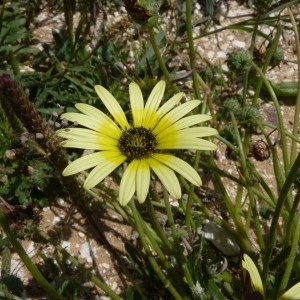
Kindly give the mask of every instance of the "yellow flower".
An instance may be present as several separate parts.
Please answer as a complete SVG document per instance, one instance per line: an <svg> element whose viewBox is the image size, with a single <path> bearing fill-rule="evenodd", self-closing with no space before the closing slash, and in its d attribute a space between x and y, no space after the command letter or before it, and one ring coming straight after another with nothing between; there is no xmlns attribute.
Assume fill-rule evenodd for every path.
<svg viewBox="0 0 300 300"><path fill-rule="evenodd" d="M242 263L242 267L247 271L248 271L252 284L253 289L254 291L258 291L263 297L265 300L264 290L261 278L258 270L252 259L246 254L244 254L243 257ZM293 286L280 297L279 296L278 300L296 300L300 299L300 282L299 282Z"/></svg>
<svg viewBox="0 0 300 300"><path fill-rule="evenodd" d="M159 108L165 89L165 81L159 81L153 89L145 105L141 91L137 83L130 83L129 88L130 103L133 121L129 123L124 112L118 102L104 87L98 85L94 87L99 97L111 115L111 118L94 107L80 102L74 106L82 113L65 113L61 117L81 125L87 128L71 128L58 130L57 134L66 139L61 144L65 147L96 150L96 152L82 157L74 161L64 170L63 175L68 176L88 169L93 168L85 180L84 187L89 190L95 186L126 160L129 163L123 174L120 185L119 198L121 205L126 205L131 199L136 191L138 202L144 202L147 195L150 183L150 170L151 168L171 195L176 198L181 198L181 188L174 171L180 174L196 186L201 186L201 180L197 172L186 162L170 154L162 152L167 149L183 149L214 150L216 145L201 138L218 134L215 129L207 127L189 127L211 119L208 115L201 114L185 116L199 104L200 100L192 100L177 106L182 97L182 93L176 94Z"/></svg>
<svg viewBox="0 0 300 300"><path fill-rule="evenodd" d="M254 291L258 291L263 297L264 295L264 290L261 278L259 272L254 263L252 259L246 254L244 254L242 262L242 266L247 272L248 270L249 276L250 276L253 288Z"/></svg>

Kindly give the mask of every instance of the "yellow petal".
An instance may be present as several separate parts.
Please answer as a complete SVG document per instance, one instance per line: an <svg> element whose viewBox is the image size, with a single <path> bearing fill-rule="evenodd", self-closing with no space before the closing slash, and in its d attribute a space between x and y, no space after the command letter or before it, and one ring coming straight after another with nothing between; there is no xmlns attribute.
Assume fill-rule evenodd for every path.
<svg viewBox="0 0 300 300"><path fill-rule="evenodd" d="M175 123L173 125L174 127L175 125L178 130L182 129L207 121L211 119L211 116L202 114L198 114L196 115L188 116L179 120Z"/></svg>
<svg viewBox="0 0 300 300"><path fill-rule="evenodd" d="M108 117L103 113L103 112L92 106L84 103L78 103L74 106L80 111L88 116L92 117L96 119L100 119Z"/></svg>
<svg viewBox="0 0 300 300"><path fill-rule="evenodd" d="M95 90L97 94L110 113L113 117L118 123L123 130L129 127L125 114L121 107L117 101L108 90L107 90L103 87L99 85L95 85Z"/></svg>
<svg viewBox="0 0 300 300"><path fill-rule="evenodd" d="M175 126L171 126L169 127L165 130L157 135L157 139L162 139L165 137L173 135L177 135L178 138L182 137L204 137L208 136L217 135L218 133L216 129L208 127L196 127L181 129L179 132L175 124Z"/></svg>
<svg viewBox="0 0 300 300"><path fill-rule="evenodd" d="M184 116L189 113L189 112L200 104L200 100L192 100L190 101L185 103L175 108L168 113L161 119L157 125L153 130L153 134L157 134L161 132L176 122Z"/></svg>
<svg viewBox="0 0 300 300"><path fill-rule="evenodd" d="M109 144L101 144L95 141L96 142L89 142L85 141L83 145L83 143L82 141L72 140L68 140L61 142L61 144L62 147L71 148L83 149L96 150L107 150L116 151L120 149L117 146Z"/></svg>
<svg viewBox="0 0 300 300"><path fill-rule="evenodd" d="M75 122L83 126L102 133L117 139L121 136L121 130L111 119L106 116L106 118L98 119L94 117L85 115L80 113L66 113L61 115L61 118L65 118L70 121Z"/></svg>
<svg viewBox="0 0 300 300"><path fill-rule="evenodd" d="M152 120L152 116L157 110L162 100L165 89L165 85L166 85L164 81L159 81L155 86L152 91L146 103L144 111L144 116L143 125L145 128L149 128L149 124L151 124Z"/></svg>
<svg viewBox="0 0 300 300"><path fill-rule="evenodd" d="M167 113L172 109L173 109L175 105L177 105L182 98L183 96L183 92L182 94L181 92L176 94L172 97L163 105L157 110L157 114L161 116L163 116Z"/></svg>
<svg viewBox="0 0 300 300"><path fill-rule="evenodd" d="M129 91L131 107L133 119L133 123L135 127L139 127L142 125L143 117L144 105L143 96L141 91L139 87L136 83L131 83L129 86Z"/></svg>
<svg viewBox="0 0 300 300"><path fill-rule="evenodd" d="M199 138L200 137L206 137L216 135L218 134L218 131L216 129L209 127L195 127L191 128L187 128L180 130L180 134L183 136L195 137Z"/></svg>
<svg viewBox="0 0 300 300"><path fill-rule="evenodd" d="M172 170L157 160L153 158L150 157L146 159L151 168L160 180L161 182L167 190L174 198L179 199L181 196L181 188L178 180L173 170Z"/></svg>
<svg viewBox="0 0 300 300"><path fill-rule="evenodd" d="M250 276L252 284L254 291L258 291L260 294L264 296L264 291L262 281L259 272L251 258L246 254L243 255L242 265L245 270L247 270Z"/></svg>
<svg viewBox="0 0 300 300"><path fill-rule="evenodd" d="M71 140L83 141L87 141L102 142L103 144L103 140L104 138L106 144L107 143L117 145L117 140L111 137L99 132L90 130L91 129L79 128L69 128L65 129L62 129L56 132L61 137Z"/></svg>
<svg viewBox="0 0 300 300"><path fill-rule="evenodd" d="M171 137L160 139L157 138L158 144L156 147L158 149L186 149L205 150L203 151L210 150L208 151L214 150L218 147L213 143L209 141L199 138L195 138L185 137L179 138L176 136L171 136Z"/></svg>
<svg viewBox="0 0 300 300"><path fill-rule="evenodd" d="M127 159L124 155L120 155L115 157L109 157L109 155L103 159L102 163L95 167L89 174L86 179L84 183L84 188L86 189L90 189L94 187L106 177L122 163Z"/></svg>
<svg viewBox="0 0 300 300"><path fill-rule="evenodd" d="M119 194L119 200L121 205L123 206L127 205L133 196L136 189L136 175L139 164L139 160L133 160L126 168L121 180Z"/></svg>
<svg viewBox="0 0 300 300"><path fill-rule="evenodd" d="M116 153L109 151L101 151L103 152L98 152L87 155L79 158L74 161L67 166L64 170L62 174L66 176L72 175L91 168L103 163L105 161L109 159L114 159L119 156L121 156L121 153Z"/></svg>
<svg viewBox="0 0 300 300"><path fill-rule="evenodd" d="M164 164L178 173L195 185L198 186L202 185L201 179L199 175L194 168L193 168L187 163L181 159L178 158L172 155L162 154L153 154L153 158L154 158Z"/></svg>
<svg viewBox="0 0 300 300"><path fill-rule="evenodd" d="M91 117L97 122L94 122L99 124L99 130L97 131L101 131L103 134L105 129L106 130L110 133L110 137L112 131L117 134L118 138L120 135L120 128L116 125L112 119L111 119L105 114L96 108L90 105L82 103L79 103L75 105L77 109L85 114L89 117Z"/></svg>
<svg viewBox="0 0 300 300"><path fill-rule="evenodd" d="M296 284L283 294L278 300L299 300L300 298L300 282L299 282Z"/></svg>
<svg viewBox="0 0 300 300"><path fill-rule="evenodd" d="M177 94L176 94L171 98L162 106L156 111L158 112L153 112L152 116L149 116L150 121L147 128L154 128L162 117L172 109L181 99L183 95L183 93L179 93Z"/></svg>
<svg viewBox="0 0 300 300"><path fill-rule="evenodd" d="M137 198L140 203L143 203L145 200L148 193L150 182L150 168L146 160L143 159L139 161L139 164L137 168L136 179L136 190Z"/></svg>
<svg viewBox="0 0 300 300"><path fill-rule="evenodd" d="M64 147L71 147L83 149L104 150L113 150L117 149L119 141L95 131L92 131L88 129L78 128L72 128L66 129L59 130L57 134L61 137L68 139L60 143Z"/></svg>

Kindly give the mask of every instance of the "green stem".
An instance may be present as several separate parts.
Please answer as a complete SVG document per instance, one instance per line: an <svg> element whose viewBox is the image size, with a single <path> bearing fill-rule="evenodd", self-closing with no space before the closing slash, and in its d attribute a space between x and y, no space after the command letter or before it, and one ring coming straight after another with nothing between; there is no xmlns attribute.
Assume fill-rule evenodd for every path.
<svg viewBox="0 0 300 300"><path fill-rule="evenodd" d="M298 27L295 21L295 19L290 9L288 9L288 13L289 12L292 25L295 36L296 53L298 69L298 87L297 94L295 111L294 115L293 130L292 132L294 136L298 136L299 125L300 111L300 45ZM290 160L291 165L295 159L297 151L297 143L293 140L292 140Z"/></svg>
<svg viewBox="0 0 300 300"><path fill-rule="evenodd" d="M155 33L153 27L149 28L150 40L152 46L155 54L156 58L158 61L160 68L164 75L166 79L167 83L169 83L170 84L172 80L170 75L168 71L161 55L160 52L156 39ZM178 87L176 91L177 92L179 92Z"/></svg>
<svg viewBox="0 0 300 300"><path fill-rule="evenodd" d="M297 214L298 207L300 200L300 194L298 191L297 196L294 200L293 203L292 207L288 215L288 219L286 229L286 233L284 237L285 241L285 244L288 245L290 240L291 241L294 238L295 230L293 225L296 225L292 222L294 222L294 219Z"/></svg>
<svg viewBox="0 0 300 300"><path fill-rule="evenodd" d="M171 253L173 249L172 250L172 246L165 233L162 229L159 222L151 200L150 201L149 196L146 200L146 204L147 204L149 210L152 223L155 231L158 235L162 241L167 251L167 252Z"/></svg>
<svg viewBox="0 0 300 300"><path fill-rule="evenodd" d="M283 185L278 198L275 210L273 216L270 228L266 245L266 249L265 256L263 260L263 271L262 278L263 286L266 286L267 276L272 253L274 247L276 242L276 229L284 202L287 200L287 195L290 191L291 187L292 186L300 168L300 153L299 153Z"/></svg>
<svg viewBox="0 0 300 300"><path fill-rule="evenodd" d="M191 227L192 224L193 226L193 221L191 212L192 212L193 197L194 191L194 185L190 184L188 198L185 213L185 223L187 227L188 231ZM200 152L196 150L196 154L194 163L194 167L197 171L198 165L199 167L200 156Z"/></svg>
<svg viewBox="0 0 300 300"><path fill-rule="evenodd" d="M65 20L67 27L68 39L72 47L73 45L73 9L72 4L70 0L63 0L64 4L64 10Z"/></svg>
<svg viewBox="0 0 300 300"><path fill-rule="evenodd" d="M13 71L14 76L17 76L20 72L19 64L17 58L16 53L12 52L14 51L9 51L9 53L7 55L7 60L11 66L11 67Z"/></svg>
<svg viewBox="0 0 300 300"><path fill-rule="evenodd" d="M18 241L13 233L9 228L9 224L2 211L0 209L0 223L5 233L11 244L15 250L18 254L24 264L32 275L41 286L46 292L51 299L57 300L61 300L66 299L60 295L51 285L40 272L37 267L33 263L22 246Z"/></svg>
<svg viewBox="0 0 300 300"><path fill-rule="evenodd" d="M89 270L68 252L63 248L60 246L56 246L59 252L60 252L76 267L85 274L86 277L102 290L110 297L114 300L121 300L124 299L120 297L103 282L96 276L92 274Z"/></svg>
<svg viewBox="0 0 300 300"><path fill-rule="evenodd" d="M289 281L295 261L296 256L298 248L298 244L300 236L300 216L298 215L297 214L297 219L293 239L290 252L285 269L283 277L280 284L278 294L280 295L285 291ZM298 191L298 198L300 197L300 193Z"/></svg>
<svg viewBox="0 0 300 300"><path fill-rule="evenodd" d="M267 52L266 58L265 59L264 64L262 67L261 73L265 74L270 64L271 59L273 56L277 48L280 36L281 36L283 28L281 27L283 26L278 26L277 29L274 39L272 42L270 49ZM255 93L252 100L252 106L256 106L257 105L257 101L260 94L261 89L264 81L265 81L265 77L263 76L260 77L258 81L255 88Z"/></svg>
<svg viewBox="0 0 300 300"><path fill-rule="evenodd" d="M235 207L231 200L223 183L218 173L214 171L214 177L217 185L223 198L223 200L229 213L229 214L233 219L234 223L236 227L237 233L239 237L239 243L244 252L248 253L250 255L254 253L253 250L252 245L251 245L248 232L246 230L242 220L241 215L237 215L235 211ZM215 167L215 163L213 159L211 157L209 161L211 166Z"/></svg>
<svg viewBox="0 0 300 300"><path fill-rule="evenodd" d="M261 250L262 252L264 249L264 242L260 223L258 214L257 212L256 203L252 187L250 176L248 171L246 159L242 143L238 129L238 126L234 115L233 112L230 112L232 123L235 130L235 133L236 139L238 146L241 165L242 172L245 179L246 189L248 192L248 194L250 202L250 206L254 224L255 226L257 239ZM237 217L237 213L239 216L241 212L235 207L235 218ZM242 196L241 190L240 192L240 196ZM247 227L247 231L248 233L248 229Z"/></svg>
<svg viewBox="0 0 300 300"><path fill-rule="evenodd" d="M167 269L171 268L171 264L168 260L161 248L160 245L161 245L161 241L159 241L159 245L157 242L155 238L156 238L156 234L149 226L146 222L141 221L141 227L142 227L146 237L147 237L146 240L148 240L148 244L150 244L152 248L152 251L156 252L157 256L160 260L165 268ZM136 219L133 215L135 221L135 225L134 228L136 228L138 232L138 229ZM140 219L141 220L142 220L141 216Z"/></svg>
<svg viewBox="0 0 300 300"><path fill-rule="evenodd" d="M283 158L284 168L285 174L287 174L289 170L289 163L287 151L287 143L284 125L279 103L275 93L270 83L266 78L263 72L256 64L251 61L247 61L257 72L261 77L270 95L276 110L277 117L279 125L279 130L281 143ZM281 188L284 176L279 172L276 177L278 185L279 185L279 190Z"/></svg>
<svg viewBox="0 0 300 300"><path fill-rule="evenodd" d="M176 228L171 206L169 200L169 195L165 187L163 187L163 191L165 207L168 220L168 223L171 229L173 240L174 238L174 246L173 253L175 249L175 255L177 260L178 260L179 264L182 268L186 280L191 290L195 287L190 270L188 266L185 258L182 254L182 252L177 250L181 249L180 245L181 239L180 235L178 233L178 229Z"/></svg>
<svg viewBox="0 0 300 300"><path fill-rule="evenodd" d="M197 99L201 99L200 89L199 88L197 76L196 63L196 54L195 50L193 37L192 18L192 1L190 0L186 0L186 23L188 42L189 48L190 64L191 70L193 70L192 76L193 80L195 93Z"/></svg>
<svg viewBox="0 0 300 300"><path fill-rule="evenodd" d="M177 231L175 226L175 222L174 220L172 211L171 206L169 200L169 196L168 192L164 186L163 187L163 195L164 201L167 217L168 223L171 229L172 235L176 243L176 240L178 240L178 236Z"/></svg>
<svg viewBox="0 0 300 300"><path fill-rule="evenodd" d="M259 13L255 19L255 23L253 27L253 32L251 38L251 42L249 50L250 51L252 55L253 54L255 46L257 34L258 32L258 27L260 22L261 16ZM243 99L242 106L245 106L246 102L247 92L248 91L249 75L250 70L248 69L245 74L244 78L243 91Z"/></svg>
<svg viewBox="0 0 300 300"><path fill-rule="evenodd" d="M181 300L182 298L178 292L167 277L165 275L157 263L155 258L152 253L152 250L147 239L146 238L146 234L143 227L141 218L136 208L135 204L133 200L131 200L129 204L130 207L132 211L132 213L136 223L136 227L139 234L139 236L148 259L154 271L160 279L164 285L169 291L173 296L176 300Z"/></svg>

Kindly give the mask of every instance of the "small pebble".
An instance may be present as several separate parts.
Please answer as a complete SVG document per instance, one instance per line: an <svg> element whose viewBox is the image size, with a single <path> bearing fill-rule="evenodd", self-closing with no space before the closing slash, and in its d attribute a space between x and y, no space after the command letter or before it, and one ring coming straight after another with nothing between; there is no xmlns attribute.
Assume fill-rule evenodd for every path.
<svg viewBox="0 0 300 300"><path fill-rule="evenodd" d="M71 243L68 241L62 241L61 243L61 247L68 251L70 251L70 247Z"/></svg>
<svg viewBox="0 0 300 300"><path fill-rule="evenodd" d="M82 232L78 232L79 237L84 238L85 236L86 235Z"/></svg>
<svg viewBox="0 0 300 300"><path fill-rule="evenodd" d="M54 225L58 224L61 220L62 219L58 216L54 216L52 223Z"/></svg>
<svg viewBox="0 0 300 300"><path fill-rule="evenodd" d="M236 40L232 42L232 45L237 48L245 48L246 45L245 42Z"/></svg>
<svg viewBox="0 0 300 300"><path fill-rule="evenodd" d="M111 266L107 263L102 263L101 266L106 269L109 269L110 267Z"/></svg>

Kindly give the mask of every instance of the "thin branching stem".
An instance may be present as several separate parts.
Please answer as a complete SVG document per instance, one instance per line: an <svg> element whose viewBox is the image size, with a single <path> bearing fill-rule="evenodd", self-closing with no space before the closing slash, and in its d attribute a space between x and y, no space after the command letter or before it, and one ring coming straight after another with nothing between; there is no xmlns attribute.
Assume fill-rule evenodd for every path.
<svg viewBox="0 0 300 300"><path fill-rule="evenodd" d="M300 169L300 153L299 153L283 185L277 201L276 207L273 216L270 229L268 234L268 238L266 244L266 248L265 255L263 259L263 268L262 281L264 286L266 286L267 278L272 252L276 242L276 230L277 226L281 213L282 208L287 200L287 195L290 191L292 185L295 179L298 174L298 170Z"/></svg>
<svg viewBox="0 0 300 300"><path fill-rule="evenodd" d="M238 145L240 161L241 163L241 168L243 175L245 179L246 187L248 193L251 211L252 220L253 220L256 232L257 240L261 250L263 251L265 247L261 228L257 211L256 202L253 191L252 186L251 180L247 166L246 158L243 150L243 146L242 143L238 129L238 126L234 115L233 112L230 112L231 118L235 131L236 140ZM235 218L239 218L237 216L241 214L240 207L241 206L235 207ZM246 231L247 231L249 235L249 228L246 227ZM240 191L240 197L242 196L241 189Z"/></svg>
<svg viewBox="0 0 300 300"><path fill-rule="evenodd" d="M294 136L298 136L299 127L300 109L300 47L299 34L298 27L295 20L294 16L289 8L289 13L293 29L295 35L295 39L296 53L298 69L298 87L296 101L295 111L294 115L293 128L292 132ZM298 144L294 141L296 140L292 140L291 148L290 163L292 163L295 159L297 151L297 148Z"/></svg>
<svg viewBox="0 0 300 300"><path fill-rule="evenodd" d="M148 259L153 269L165 286L173 296L175 299L180 300L184 298L178 293L178 292L171 282L166 276L161 269L152 253L151 246L150 248L149 240L146 239L147 234L144 230L143 221L141 218L140 214L139 214L135 205L134 201L130 201L129 205L130 205L137 227L137 230L139 234L140 239L147 255L147 259Z"/></svg>
<svg viewBox="0 0 300 300"><path fill-rule="evenodd" d="M283 157L284 173L287 174L289 170L289 162L287 150L287 142L284 125L283 118L281 112L280 106L276 95L270 83L265 76L265 75L261 69L253 62L252 61L248 61L248 62L256 71L261 77L269 93L275 107L279 125L279 130ZM281 187L285 177L286 176L279 171L278 173L275 173L276 178L278 185L279 191ZM278 167L278 171L282 168Z"/></svg>
<svg viewBox="0 0 300 300"><path fill-rule="evenodd" d="M298 249L299 244L300 232L300 216L298 213L297 215L296 225L294 231L295 233L292 240L291 248L289 256L286 265L283 277L279 286L278 295L281 295L285 290L288 284L291 275ZM298 191L296 199L295 198L296 203L299 203L300 197L300 192Z"/></svg>

